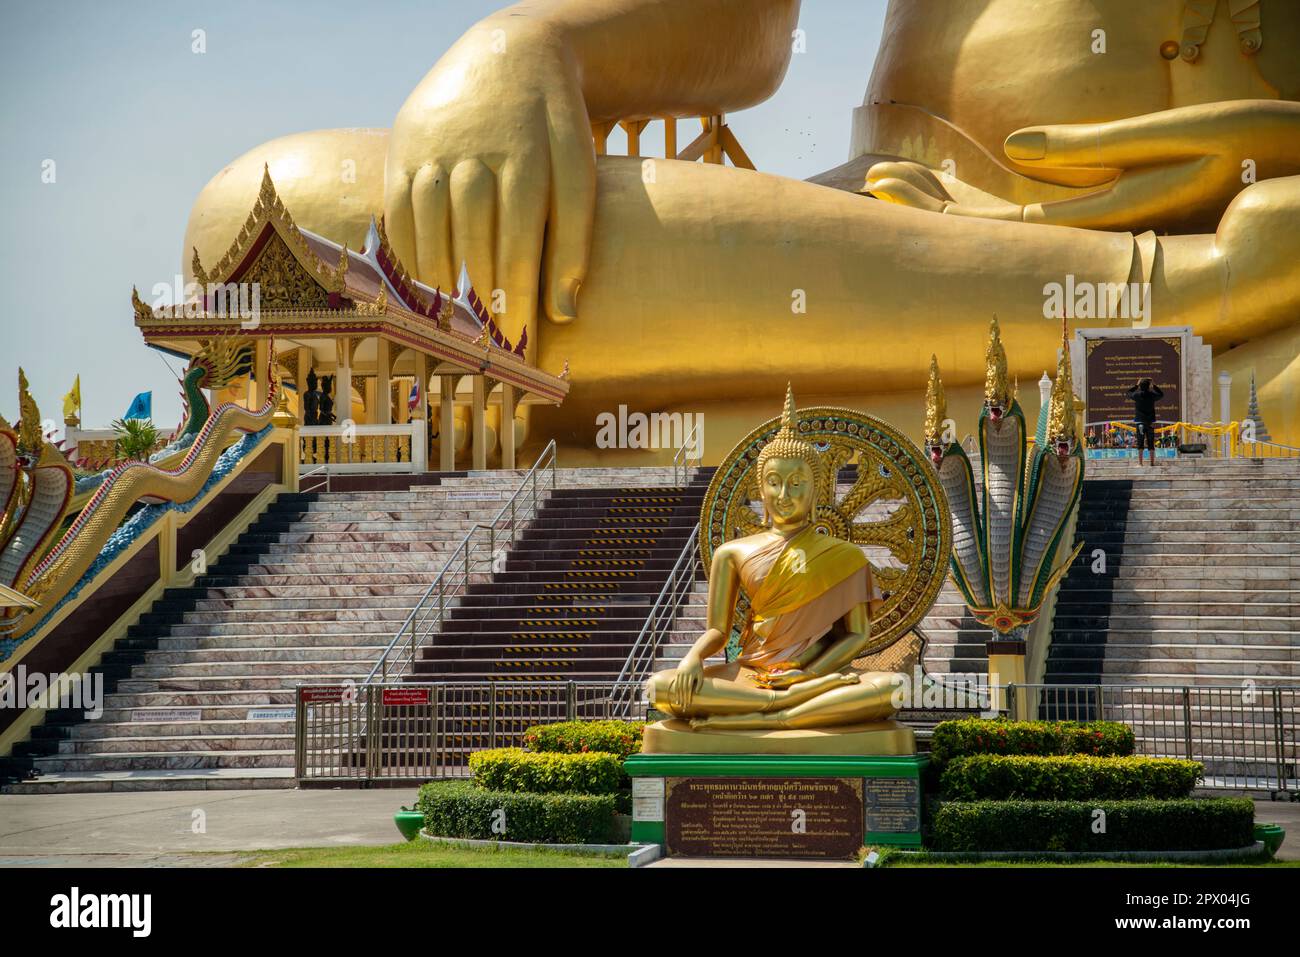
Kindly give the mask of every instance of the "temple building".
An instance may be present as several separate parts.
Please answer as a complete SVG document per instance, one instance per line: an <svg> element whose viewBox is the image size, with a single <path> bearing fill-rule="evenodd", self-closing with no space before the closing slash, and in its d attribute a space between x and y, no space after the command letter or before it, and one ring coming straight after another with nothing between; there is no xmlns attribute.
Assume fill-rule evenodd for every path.
<svg viewBox="0 0 1300 957"><path fill-rule="evenodd" d="M257 407L265 400L267 351L274 337L289 409L302 425L303 465L327 465L345 470L390 465L410 470L501 467L512 470L522 436L516 429L516 412L522 404L561 404L569 389L567 370L552 374L528 364L526 333L514 344L501 333L462 267L457 290L447 293L414 280L388 244L382 221L372 220L363 250L354 250L298 226L277 194L268 169L248 219L219 262L206 268L195 251L192 266L196 281L188 301L178 304L149 304L133 291L135 323L149 346L187 358L199 352L205 342L228 336L252 347L250 372L216 398Z"/></svg>

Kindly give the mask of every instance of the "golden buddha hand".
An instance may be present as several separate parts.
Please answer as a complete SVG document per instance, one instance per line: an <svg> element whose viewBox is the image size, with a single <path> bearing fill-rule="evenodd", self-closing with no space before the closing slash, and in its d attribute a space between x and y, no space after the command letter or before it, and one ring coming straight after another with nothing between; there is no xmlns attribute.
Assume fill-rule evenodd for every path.
<svg viewBox="0 0 1300 957"><path fill-rule="evenodd" d="M463 263L511 341L536 320L539 284L545 315L560 324L576 318L579 289L587 274L596 196L596 164L591 124L662 115L695 117L741 109L765 100L777 88L791 56L790 35L797 21L799 0L535 0L515 5L476 24L440 60L406 100L393 125L386 167L384 206L387 232L399 256L416 270L419 280L449 288Z"/></svg>
<svg viewBox="0 0 1300 957"><path fill-rule="evenodd" d="M675 670L669 689L669 697L671 706L675 713L682 714L688 713L693 703L695 696L703 687L704 677L703 662L693 647L682 659ZM705 632L704 641L720 636Z"/></svg>
<svg viewBox="0 0 1300 957"><path fill-rule="evenodd" d="M792 668L756 673L753 680L759 687L771 689L783 689L821 676L798 667Z"/></svg>
<svg viewBox="0 0 1300 957"><path fill-rule="evenodd" d="M1215 221L1248 182L1300 174L1300 103L1269 100L1238 100L1189 106L1098 124L1064 124L1029 127L1012 132L1003 145L1007 158L1047 182L1067 182L1065 175L1084 170L1112 171L1114 178L1098 189L1052 203L1012 204L910 161L877 163L868 170L864 191L880 199L943 213L1101 229L1179 228L1191 221ZM1243 164L1249 162L1254 178L1243 177Z"/></svg>
<svg viewBox="0 0 1300 957"><path fill-rule="evenodd" d="M537 313L538 279L546 246L544 308L550 319L562 322L575 318L577 289L586 273L595 196L595 163L590 126L578 78L578 65L566 44L538 16L497 14L475 25L444 55L409 96L394 121L387 161L384 205L386 230L399 256L418 270L418 278L446 289L454 286L462 263L508 338L515 342Z"/></svg>

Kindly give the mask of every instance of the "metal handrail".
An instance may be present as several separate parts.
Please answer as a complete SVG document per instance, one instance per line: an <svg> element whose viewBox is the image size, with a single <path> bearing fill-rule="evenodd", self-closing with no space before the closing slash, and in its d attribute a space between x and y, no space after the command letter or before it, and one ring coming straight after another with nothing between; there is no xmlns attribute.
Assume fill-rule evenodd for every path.
<svg viewBox="0 0 1300 957"><path fill-rule="evenodd" d="M315 491L323 485L326 492L330 492L330 472L327 463L300 475L299 478L299 492ZM309 489L302 488L302 479L308 478L319 473L323 473L323 480L315 484Z"/></svg>
<svg viewBox="0 0 1300 957"><path fill-rule="evenodd" d="M540 469L549 464L552 492L556 487L556 441L551 440L505 504L490 523L476 523L470 527L454 549L448 560L397 631L364 681L365 685L389 679L389 660L404 635L408 635L406 664L409 668L414 662L417 646L417 626L427 625L421 633L430 635L445 616L448 598L458 597L457 587L468 589L471 577L471 543L475 534L482 530L488 530L488 555L496 555L498 526L509 511L509 543L513 545L520 517L515 504L525 487L532 487L532 515L536 514L538 502L537 477ZM436 603L436 614L429 620Z"/></svg>
<svg viewBox="0 0 1300 957"><path fill-rule="evenodd" d="M673 627L682 601L695 581L700 527L697 523L675 562L659 594L650 609L615 683L619 688L638 687L651 672L656 661L661 637ZM620 702L620 710L626 714L632 703L630 695L625 695L625 700Z"/></svg>
<svg viewBox="0 0 1300 957"><path fill-rule="evenodd" d="M1270 441L1256 440L1248 442L1244 441L1239 441L1238 448L1242 458L1263 459L1281 458L1286 459L1300 457L1300 448ZM1245 451L1247 446L1253 447L1249 453ZM1258 454L1261 449L1265 450L1265 454Z"/></svg>
<svg viewBox="0 0 1300 957"><path fill-rule="evenodd" d="M697 419L695 424L685 438L682 445L675 454L672 463L675 484L682 484L689 479L689 474L691 469L699 466L703 458L701 449L696 449L694 457L689 459L685 457L688 449L692 448L702 425L702 419Z"/></svg>

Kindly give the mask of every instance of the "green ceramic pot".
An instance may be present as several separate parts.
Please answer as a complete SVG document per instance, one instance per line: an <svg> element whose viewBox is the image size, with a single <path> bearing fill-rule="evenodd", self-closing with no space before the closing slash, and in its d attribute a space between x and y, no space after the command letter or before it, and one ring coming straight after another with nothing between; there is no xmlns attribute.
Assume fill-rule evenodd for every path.
<svg viewBox="0 0 1300 957"><path fill-rule="evenodd" d="M395 824L405 839L409 841L415 839L424 825L424 817L422 812L404 807L394 814Z"/></svg>
<svg viewBox="0 0 1300 957"><path fill-rule="evenodd" d="M1285 839L1285 830L1280 824L1257 823L1253 826L1255 839L1264 843L1270 855L1275 855Z"/></svg>

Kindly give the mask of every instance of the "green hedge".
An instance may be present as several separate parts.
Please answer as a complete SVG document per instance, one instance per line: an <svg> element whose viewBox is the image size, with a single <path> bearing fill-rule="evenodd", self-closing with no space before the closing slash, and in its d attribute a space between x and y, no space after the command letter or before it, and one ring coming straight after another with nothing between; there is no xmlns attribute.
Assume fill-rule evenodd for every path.
<svg viewBox="0 0 1300 957"><path fill-rule="evenodd" d="M973 718L942 722L935 727L931 741L931 762L941 765L960 757L978 754L1028 755L1053 755L1084 754L1108 757L1132 755L1135 745L1133 730L1120 722L1018 721Z"/></svg>
<svg viewBox="0 0 1300 957"><path fill-rule="evenodd" d="M620 758L613 754L597 752L581 753L531 753L518 748L504 748L475 752L470 755L469 765L475 784L483 789L510 792L600 794L612 793L622 788L624 775Z"/></svg>
<svg viewBox="0 0 1300 957"><path fill-rule="evenodd" d="M528 727L524 734L524 747L531 751L572 753L595 752L611 753L623 758L641 750L644 722L609 720L596 721L572 721Z"/></svg>
<svg viewBox="0 0 1300 957"><path fill-rule="evenodd" d="M1140 757L1100 757L1085 755L1041 756L973 755L956 759L947 764L942 772L940 790L945 799L968 801L990 799L1071 800L1161 798L1186 798L1202 776L1203 764L1175 759Z"/></svg>
<svg viewBox="0 0 1300 957"><path fill-rule="evenodd" d="M989 801L940 803L933 818L929 845L941 851L1067 851L1086 852L1154 850L1204 850L1245 847L1253 842L1253 803L1248 799L1206 799L1107 801ZM1094 833L1097 808L1105 812L1105 832Z"/></svg>
<svg viewBox="0 0 1300 957"><path fill-rule="evenodd" d="M433 782L422 787L416 809L423 812L426 832L437 836L536 843L610 843L614 834L615 799L613 795L539 794L489 791L479 788L468 782ZM494 820L503 821L504 830L493 831Z"/></svg>

